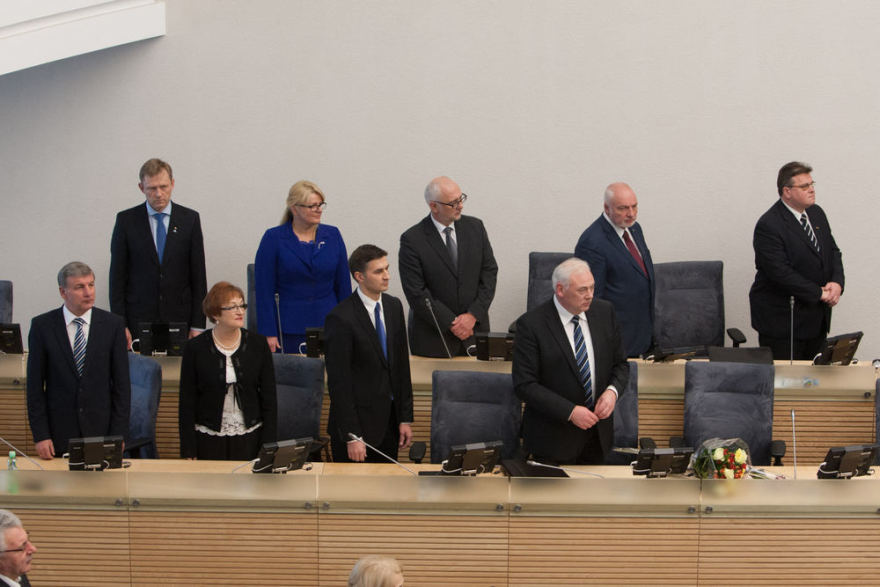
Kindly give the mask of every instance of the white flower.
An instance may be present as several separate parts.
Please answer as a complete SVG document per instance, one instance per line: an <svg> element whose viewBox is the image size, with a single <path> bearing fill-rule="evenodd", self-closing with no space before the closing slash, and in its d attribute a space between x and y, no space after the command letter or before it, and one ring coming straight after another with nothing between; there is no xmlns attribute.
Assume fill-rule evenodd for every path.
<svg viewBox="0 0 880 587"><path fill-rule="evenodd" d="M714 449L713 454L712 456L713 460L720 461L724 459L724 450L723 446L718 448Z"/></svg>
<svg viewBox="0 0 880 587"><path fill-rule="evenodd" d="M747 459L747 453L743 449L739 448L735 451L734 457L735 463L740 465L745 463Z"/></svg>
<svg viewBox="0 0 880 587"><path fill-rule="evenodd" d="M722 470L723 476L727 479L734 479L735 475L733 470L728 468L723 468Z"/></svg>

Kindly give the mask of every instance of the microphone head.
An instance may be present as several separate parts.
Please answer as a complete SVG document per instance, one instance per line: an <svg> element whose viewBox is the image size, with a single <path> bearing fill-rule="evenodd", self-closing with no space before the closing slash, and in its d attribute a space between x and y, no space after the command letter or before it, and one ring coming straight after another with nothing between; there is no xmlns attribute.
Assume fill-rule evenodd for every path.
<svg viewBox="0 0 880 587"><path fill-rule="evenodd" d="M429 298L425 298L424 300L427 308L431 309L432 306Z"/></svg>
<svg viewBox="0 0 880 587"><path fill-rule="evenodd" d="M349 431L348 435L351 440L354 440L361 441L362 439L353 433Z"/></svg>

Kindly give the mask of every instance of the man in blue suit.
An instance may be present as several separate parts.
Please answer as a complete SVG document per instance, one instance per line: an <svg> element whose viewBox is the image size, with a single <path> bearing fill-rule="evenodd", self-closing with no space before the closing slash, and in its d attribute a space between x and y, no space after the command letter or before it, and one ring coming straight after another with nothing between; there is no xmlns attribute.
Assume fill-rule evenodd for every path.
<svg viewBox="0 0 880 587"><path fill-rule="evenodd" d="M575 248L575 255L589 263L595 282L595 296L610 301L614 308L622 332L625 350L628 357L638 357L647 353L652 346L654 297L655 285L653 263L641 227L637 222L638 204L636 195L627 183L617 182L608 186L604 194L604 213L582 233Z"/></svg>

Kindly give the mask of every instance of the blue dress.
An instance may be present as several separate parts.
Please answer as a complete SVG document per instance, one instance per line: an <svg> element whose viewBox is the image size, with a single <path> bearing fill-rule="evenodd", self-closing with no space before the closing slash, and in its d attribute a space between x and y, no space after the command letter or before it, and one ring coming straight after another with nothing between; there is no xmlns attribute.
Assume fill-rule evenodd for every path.
<svg viewBox="0 0 880 587"><path fill-rule="evenodd" d="M318 224L314 242L302 242L294 233L290 223L268 229L263 236L255 258L255 290L258 330L260 334L269 337L278 337L277 319L275 308L275 294L279 294L279 300L284 348L287 353L299 352L298 346L305 340L305 328L310 327L323 327L326 314L352 292L346 248L340 233L335 226Z"/></svg>

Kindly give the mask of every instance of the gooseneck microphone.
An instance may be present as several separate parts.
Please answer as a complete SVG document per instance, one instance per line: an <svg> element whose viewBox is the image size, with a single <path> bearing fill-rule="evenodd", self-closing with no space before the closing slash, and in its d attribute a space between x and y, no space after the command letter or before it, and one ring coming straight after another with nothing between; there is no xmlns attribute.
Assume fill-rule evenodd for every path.
<svg viewBox="0 0 880 587"><path fill-rule="evenodd" d="M370 444L366 442L363 438L358 436L353 433L349 432L348 435L351 440L359 441L376 452L389 461L393 463L402 468L414 476L418 476L418 473L407 467L400 462L386 454Z"/></svg>
<svg viewBox="0 0 880 587"><path fill-rule="evenodd" d="M547 464L532 460L527 460L526 463L531 466L549 468L563 471L567 473L572 473L580 475L588 475L604 479L604 476L600 474L587 471L583 471L560 466Z"/></svg>
<svg viewBox="0 0 880 587"><path fill-rule="evenodd" d="M41 470L46 470L38 462L27 456L24 452L20 450L2 437L0 437L0 441L1 441L7 445L15 451L17 455L24 457L28 461L35 465Z"/></svg>
<svg viewBox="0 0 880 587"><path fill-rule="evenodd" d="M790 364L793 364L793 356L794 338L793 334L794 322L794 317L795 297L790 295Z"/></svg>
<svg viewBox="0 0 880 587"><path fill-rule="evenodd" d="M283 339L283 334L281 325L280 308L280 295L276 292L274 295L274 299L276 308L276 312L278 333L278 338L282 354L285 354Z"/></svg>
<svg viewBox="0 0 880 587"><path fill-rule="evenodd" d="M449 359L452 359L453 357L449 349L439 325L439 323L433 309L430 299L426 297L424 300L427 308L432 316L436 329Z"/></svg>

